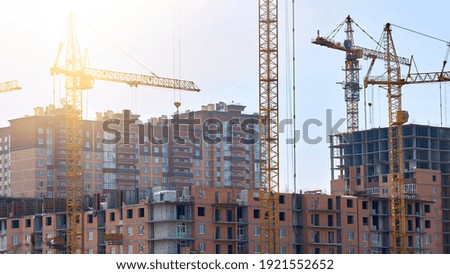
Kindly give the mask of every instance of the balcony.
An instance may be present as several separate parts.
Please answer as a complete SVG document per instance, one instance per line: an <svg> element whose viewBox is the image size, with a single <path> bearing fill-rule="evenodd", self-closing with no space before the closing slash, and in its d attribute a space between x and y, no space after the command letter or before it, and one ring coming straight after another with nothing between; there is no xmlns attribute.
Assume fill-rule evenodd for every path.
<svg viewBox="0 0 450 274"><path fill-rule="evenodd" d="M192 222L194 221L191 216L181 215L177 217L161 218L150 220L149 223L166 222Z"/></svg>
<svg viewBox="0 0 450 274"><path fill-rule="evenodd" d="M158 235L150 238L150 240L154 241L173 240L181 240L179 239L186 240L194 240L191 234L186 233L174 232L168 232L161 235Z"/></svg>
<svg viewBox="0 0 450 274"><path fill-rule="evenodd" d="M104 241L110 245L122 245L123 241L123 234L117 233L112 233L110 234L105 234L104 237Z"/></svg>

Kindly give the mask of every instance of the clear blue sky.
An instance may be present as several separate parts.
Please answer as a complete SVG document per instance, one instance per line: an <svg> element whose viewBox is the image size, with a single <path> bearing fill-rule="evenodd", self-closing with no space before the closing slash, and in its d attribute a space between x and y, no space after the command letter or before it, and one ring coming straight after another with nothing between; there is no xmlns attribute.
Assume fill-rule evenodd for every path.
<svg viewBox="0 0 450 274"><path fill-rule="evenodd" d="M248 106L247 112L258 111L258 71L257 0L226 0L222 1L200 0L58 1L33 1L1 0L0 5L0 82L18 78L23 87L22 91L0 95L0 126L8 125L7 120L32 113L34 107L52 103L52 79L49 74L49 68L54 59L66 25L68 10L72 9L82 18L115 43L106 41L84 23L77 24L81 48L88 48L90 64L94 67L128 72L147 73L144 69L135 63L114 45L118 45L158 75L194 80L202 89L200 94L182 93L182 110L198 110L201 105L220 101L241 103ZM366 1L346 0L302 1L296 0L297 103L297 128L301 129L305 119L314 118L325 122L326 109L332 109L334 121L346 116L342 88L335 83L344 80L343 71L344 53L316 46L310 43L319 28L324 35L330 32L349 15L372 36L379 40L385 22L390 22L426 33L450 41L450 34L446 26L450 4L445 1ZM325 142L310 146L302 141L297 145L298 165L298 186L303 189L326 189L329 184L329 149ZM398 54L407 57L413 54L421 71L439 71L446 51L445 44L393 28ZM439 124L439 85L404 87L404 108L410 112L411 122ZM95 112L110 109L117 111L132 106L132 92L128 86L97 81L94 89L88 92L88 114L91 118ZM142 87L138 89L137 111L145 119L163 114L170 115L174 112L172 91ZM387 117L385 92L374 87L373 126L386 126ZM376 47L362 32L356 29L355 40L358 45L370 48ZM280 73L285 76L285 36L280 38ZM326 137L325 126L311 131L311 137ZM280 0L281 33L284 29L284 13L286 1ZM286 102L284 79L281 79L280 101L283 106ZM286 178L286 158L281 156L282 186ZM64 92L62 79L57 83L56 92ZM368 62L362 61L361 77L365 74ZM373 76L381 73L383 65L379 62ZM342 32L335 39L343 42L344 36ZM450 90L447 84L442 87L443 91Z"/></svg>

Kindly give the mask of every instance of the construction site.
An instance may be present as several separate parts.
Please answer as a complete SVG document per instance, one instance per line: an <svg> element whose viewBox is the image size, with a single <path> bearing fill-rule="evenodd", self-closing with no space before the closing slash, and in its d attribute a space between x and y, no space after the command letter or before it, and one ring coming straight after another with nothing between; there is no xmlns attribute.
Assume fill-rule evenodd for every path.
<svg viewBox="0 0 450 274"><path fill-rule="evenodd" d="M286 143L286 117L292 120L287 137L295 137L300 122L295 115L303 111L295 107L303 92L296 81L295 69L304 66L296 58L296 4L285 0L282 13L278 0L259 0L253 32L257 34L255 90L245 90L259 99L253 106L243 104L222 94L214 95L217 100L199 104L192 110L185 109L178 92L185 91L185 98L208 92L198 82L175 77L161 77L154 73L140 74L91 67L78 38L77 25L81 20L76 13L69 12L63 40L50 67L49 83L53 80L53 102L33 107L32 114L5 119L0 130L0 254L450 254L450 128L443 123L447 105L442 99L450 78L447 65L450 49L450 42L432 35L390 23L377 23L382 36L378 42L349 15L329 25L327 31L338 25L327 37L318 31L307 46L319 48L322 58L336 53L342 60L342 68L323 65L321 70L338 70L344 79L339 90L342 100L334 106L344 109L346 124L339 131L326 133L328 155L314 165L327 168L328 190L302 185L302 173L297 172L297 153L308 159L297 143ZM144 114L123 104L120 110L95 110L95 117L84 116L87 106L83 91L96 89L97 82L108 82L134 89L159 89L173 91L174 97L171 113L145 118ZM411 122L410 113L404 107L402 89L432 83L440 85L440 125ZM441 43L444 59L431 71L419 71L414 57L397 56L395 35L399 30ZM19 79L0 83L0 96L26 92L27 87ZM357 30L377 45L371 48L359 46L353 37ZM386 126L374 125L374 105L384 103L379 112L387 122ZM374 86L380 88L386 100L375 103L368 90ZM64 95L56 101L55 79L60 79ZM281 95L281 79L287 82L288 96ZM287 46L282 43L288 43L286 56L281 56L280 49ZM336 82L336 79L321 78L323 82ZM286 161L280 159L285 154L291 157ZM359 65L366 60L369 66Z"/></svg>

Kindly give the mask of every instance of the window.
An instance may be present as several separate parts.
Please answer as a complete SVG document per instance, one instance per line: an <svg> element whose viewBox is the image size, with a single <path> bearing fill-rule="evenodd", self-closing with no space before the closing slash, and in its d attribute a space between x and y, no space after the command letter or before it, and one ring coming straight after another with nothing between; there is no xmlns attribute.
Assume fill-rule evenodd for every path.
<svg viewBox="0 0 450 274"><path fill-rule="evenodd" d="M430 213L431 209L430 211L430 205L429 204L425 204L424 207L425 214L426 213Z"/></svg>
<svg viewBox="0 0 450 274"><path fill-rule="evenodd" d="M426 229L430 229L431 227L431 221L429 220L425 220L425 227Z"/></svg>
<svg viewBox="0 0 450 274"><path fill-rule="evenodd" d="M205 216L205 207L198 207L197 212L198 210L197 215L200 216Z"/></svg>
<svg viewBox="0 0 450 274"><path fill-rule="evenodd" d="M367 226L368 224L368 217L363 217L362 220L364 226Z"/></svg>
<svg viewBox="0 0 450 274"><path fill-rule="evenodd" d="M368 242L369 240L369 234L368 233L364 233L363 236L363 242Z"/></svg>
<svg viewBox="0 0 450 274"><path fill-rule="evenodd" d="M260 245L259 244L255 244L254 247L254 253L260 253Z"/></svg>
<svg viewBox="0 0 450 274"><path fill-rule="evenodd" d="M367 208L368 210L368 202L366 201L362 201L362 209L366 210Z"/></svg>
<svg viewBox="0 0 450 274"><path fill-rule="evenodd" d="M312 214L311 217L311 224L314 226L319 226L320 222L320 218L319 220L320 216L317 214Z"/></svg>
<svg viewBox="0 0 450 274"><path fill-rule="evenodd" d="M284 229L280 229L280 238L286 238L286 230Z"/></svg>
<svg viewBox="0 0 450 274"><path fill-rule="evenodd" d="M285 196L284 195L280 195L279 198L279 204L285 204Z"/></svg>
<svg viewBox="0 0 450 274"><path fill-rule="evenodd" d="M313 243L320 243L320 232L318 231L313 231Z"/></svg>
<svg viewBox="0 0 450 274"><path fill-rule="evenodd" d="M354 232L348 232L348 239L349 241L353 241L354 239Z"/></svg>
<svg viewBox="0 0 450 274"><path fill-rule="evenodd" d="M127 218L129 219L133 218L133 210L132 209L128 209L127 212Z"/></svg>
<svg viewBox="0 0 450 274"><path fill-rule="evenodd" d="M433 175L432 178L433 182L436 182L437 180L437 179L436 175Z"/></svg>
<svg viewBox="0 0 450 274"><path fill-rule="evenodd" d="M38 140L38 144L42 145L43 143L44 145L44 139L43 138L39 138Z"/></svg>
<svg viewBox="0 0 450 274"><path fill-rule="evenodd" d="M348 254L354 254L355 253L355 249L353 248L349 248L348 250Z"/></svg>
<svg viewBox="0 0 450 274"><path fill-rule="evenodd" d="M12 228L15 229L19 228L19 220L12 220L11 225Z"/></svg>
<svg viewBox="0 0 450 274"><path fill-rule="evenodd" d="M333 200L332 199L328 199L328 210L333 210Z"/></svg>
<svg viewBox="0 0 450 274"><path fill-rule="evenodd" d="M353 208L353 200L351 199L347 199L347 208Z"/></svg>
<svg viewBox="0 0 450 274"><path fill-rule="evenodd" d="M431 244L431 236L426 236L425 239L425 244L429 244L427 245Z"/></svg>
<svg viewBox="0 0 450 274"><path fill-rule="evenodd" d="M26 219L25 222L25 226L26 228L30 228L31 226L31 219Z"/></svg>
<svg viewBox="0 0 450 274"><path fill-rule="evenodd" d="M17 236L13 236L12 239L12 244L14 245L18 245L19 243L19 237Z"/></svg>
<svg viewBox="0 0 450 274"><path fill-rule="evenodd" d="M260 227L259 226L255 226L254 229L254 236L260 236Z"/></svg>
<svg viewBox="0 0 450 274"><path fill-rule="evenodd" d="M216 245L215 247L216 251L216 254L220 254L221 252L221 250L220 245Z"/></svg>
<svg viewBox="0 0 450 274"><path fill-rule="evenodd" d="M92 241L93 239L93 232L88 232L88 241Z"/></svg>
<svg viewBox="0 0 450 274"><path fill-rule="evenodd" d="M333 215L328 215L328 226L332 227L334 224L333 223L333 219L334 221Z"/></svg>
<svg viewBox="0 0 450 274"><path fill-rule="evenodd" d="M348 216L347 217L347 224L353 224L354 222L354 216L350 215Z"/></svg>
<svg viewBox="0 0 450 274"><path fill-rule="evenodd" d="M205 225L199 225L198 228L198 234L205 234Z"/></svg>
<svg viewBox="0 0 450 274"><path fill-rule="evenodd" d="M128 254L133 254L133 245L129 245L128 248Z"/></svg>
<svg viewBox="0 0 450 274"><path fill-rule="evenodd" d="M113 221L111 222L115 221L115 212L110 212L109 217L110 221Z"/></svg>
<svg viewBox="0 0 450 274"><path fill-rule="evenodd" d="M206 244L204 243L199 243L199 251L203 253L207 252L206 251Z"/></svg>
<svg viewBox="0 0 450 274"><path fill-rule="evenodd" d="M139 244L138 248L139 246L139 253L144 253L145 251L145 244Z"/></svg>
<svg viewBox="0 0 450 274"><path fill-rule="evenodd" d="M253 214L253 218L258 219L260 218L260 210L256 209L254 209Z"/></svg>
<svg viewBox="0 0 450 274"><path fill-rule="evenodd" d="M139 235L145 235L145 227L143 226L139 226Z"/></svg>
<svg viewBox="0 0 450 274"><path fill-rule="evenodd" d="M159 169L160 168L156 167L154 169L154 174L159 174Z"/></svg>
<svg viewBox="0 0 450 274"><path fill-rule="evenodd" d="M43 128L38 128L38 132L39 134L43 134L44 132Z"/></svg>
<svg viewBox="0 0 450 274"><path fill-rule="evenodd" d="M138 211L139 218L141 218L145 217L145 212L144 208L139 208Z"/></svg>
<svg viewBox="0 0 450 274"><path fill-rule="evenodd" d="M280 254L286 254L287 252L286 246L280 246Z"/></svg>
<svg viewBox="0 0 450 274"><path fill-rule="evenodd" d="M46 224L47 226L51 226L52 224L52 217L46 217Z"/></svg>
<svg viewBox="0 0 450 274"><path fill-rule="evenodd" d="M334 232L330 231L329 233L328 231L328 243L334 243Z"/></svg>
<svg viewBox="0 0 450 274"><path fill-rule="evenodd" d="M44 166L44 161L42 160L38 160L38 166Z"/></svg>
<svg viewBox="0 0 450 274"><path fill-rule="evenodd" d="M87 222L89 223L93 223L93 215L91 214L90 213L87 217Z"/></svg>
<svg viewBox="0 0 450 274"><path fill-rule="evenodd" d="M133 236L133 227L128 227L127 230L127 236Z"/></svg>
<svg viewBox="0 0 450 274"><path fill-rule="evenodd" d="M155 153L159 153L159 147L154 147L154 151Z"/></svg>
<svg viewBox="0 0 450 274"><path fill-rule="evenodd" d="M285 212L280 212L279 215L279 220L281 221L285 221L286 217L285 219Z"/></svg>

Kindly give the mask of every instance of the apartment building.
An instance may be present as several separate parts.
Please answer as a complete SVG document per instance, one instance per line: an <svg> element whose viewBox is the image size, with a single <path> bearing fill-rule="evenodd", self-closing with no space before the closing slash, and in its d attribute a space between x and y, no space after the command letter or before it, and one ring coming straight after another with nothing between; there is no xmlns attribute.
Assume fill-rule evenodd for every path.
<svg viewBox="0 0 450 274"><path fill-rule="evenodd" d="M137 199L138 195L133 191L120 191L86 197L82 218L83 226L83 253L104 254L174 254L187 253L210 254L255 254L264 253L261 239L259 193L257 190L237 190L233 188L197 188L193 186L175 190L156 188L150 193L143 192L138 196L147 196L147 199ZM386 254L391 253L390 214L390 207L388 198L322 194L319 190L300 194L280 193L279 250L282 254ZM64 253L65 221L64 203L51 201L55 199L25 198L2 198L0 202L0 253L34 253L45 254ZM435 209L432 202L407 201L407 234L408 252L417 254L434 253L443 253L442 233L437 225L441 217L434 214Z"/></svg>
<svg viewBox="0 0 450 274"><path fill-rule="evenodd" d="M450 186L449 182L450 168L450 129L446 128L409 124L403 126L405 173L405 187L407 230L407 244L409 252L430 251L430 243L435 242L442 243L435 251L439 253L450 253ZM332 137L331 150L332 172L331 193L338 195L354 195L360 197L367 197L377 201L378 206L373 205L372 211L383 224L372 223L373 228L386 242L389 238L390 206L388 199L392 190L388 179L389 173L389 162L388 131L386 127L364 131L340 134ZM388 241L380 247L382 253L387 253Z"/></svg>
<svg viewBox="0 0 450 274"><path fill-rule="evenodd" d="M97 114L96 120L82 120L82 160L85 194L91 194L118 190L145 189L156 187L202 185L209 187L225 187L250 188L259 185L258 161L259 155L259 146L253 145L257 140L257 115L243 113L245 105L219 103L206 105L199 111L187 111L183 113L177 113L171 118L164 116L150 119L145 123L139 120L140 116L125 109L122 113L106 112ZM49 106L45 108L36 108L34 115L10 120L10 126L0 129L1 141L5 142L0 153L2 161L2 190L5 195L16 197L65 197L66 182L65 165L65 110Z"/></svg>

